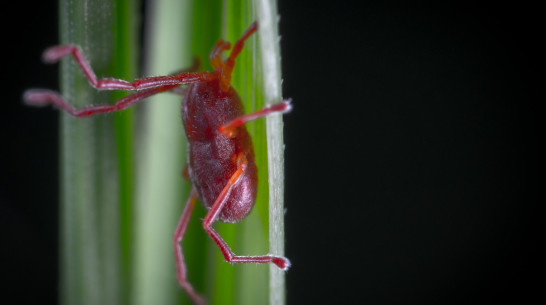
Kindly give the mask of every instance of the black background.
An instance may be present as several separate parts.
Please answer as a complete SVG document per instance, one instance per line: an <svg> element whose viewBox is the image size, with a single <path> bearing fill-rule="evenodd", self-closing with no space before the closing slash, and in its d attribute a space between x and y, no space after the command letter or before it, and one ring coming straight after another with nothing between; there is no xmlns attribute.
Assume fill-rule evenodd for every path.
<svg viewBox="0 0 546 305"><path fill-rule="evenodd" d="M316 2L283 0L279 2L285 96L294 98L294 111L285 117L287 255L294 265L287 275L288 304L489 304L504 301L523 304L540 295L538 245L543 242L538 206L539 167L537 119L539 103L545 99L535 93L539 90L538 44L545 36L539 29L539 9L521 1L511 4L451 1L433 4L402 3ZM20 96L24 89L32 87L57 88L57 67L43 65L40 60L41 50L57 42L57 6L52 0L31 4L21 0L3 13L1 141L0 158L0 208L2 267L4 298L14 298L18 304L55 304L57 300L57 149L57 112L23 107Z"/></svg>

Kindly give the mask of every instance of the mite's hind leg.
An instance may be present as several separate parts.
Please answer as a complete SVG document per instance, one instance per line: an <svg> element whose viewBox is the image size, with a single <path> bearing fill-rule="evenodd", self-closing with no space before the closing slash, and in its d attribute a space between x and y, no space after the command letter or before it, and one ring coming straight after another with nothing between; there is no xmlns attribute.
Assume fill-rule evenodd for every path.
<svg viewBox="0 0 546 305"><path fill-rule="evenodd" d="M181 242L184 236L192 214L197 196L195 190L192 189L174 234L173 239L173 245L175 254L177 273L177 277L179 284L193 301L195 304L202 305L206 304L206 303L202 296L198 294L189 282L187 278L187 269L182 250Z"/></svg>
<svg viewBox="0 0 546 305"><path fill-rule="evenodd" d="M290 264L289 260L283 257L268 254L260 256L236 256L227 244L217 232L212 227L212 226L228 199L233 188L238 184L246 169L247 165L247 160L243 153L238 156L238 168L232 176L208 212L203 222L203 226L205 230L212 238L219 247L226 261L233 263L273 263L283 270L287 270L289 268Z"/></svg>

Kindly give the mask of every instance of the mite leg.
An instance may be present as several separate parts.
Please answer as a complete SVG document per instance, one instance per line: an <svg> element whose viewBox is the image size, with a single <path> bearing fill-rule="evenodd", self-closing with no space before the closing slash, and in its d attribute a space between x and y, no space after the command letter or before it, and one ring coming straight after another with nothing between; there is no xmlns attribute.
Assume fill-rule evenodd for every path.
<svg viewBox="0 0 546 305"><path fill-rule="evenodd" d="M222 52L228 50L231 46L232 45L228 42L223 40L219 40L215 46L211 51L209 57L210 62L213 68L216 69L222 66L223 64L222 60L221 55Z"/></svg>
<svg viewBox="0 0 546 305"><path fill-rule="evenodd" d="M265 107L259 111L236 118L226 124L220 126L218 130L227 137L231 138L236 136L236 132L237 128L248 122L268 115L274 113L284 113L288 112L292 109L291 100L289 99L271 106Z"/></svg>
<svg viewBox="0 0 546 305"><path fill-rule="evenodd" d="M136 80L131 84L135 90L149 89L150 88L165 86L179 86L184 84L188 84L196 82L204 82L213 80L218 77L214 73L206 72L182 72L175 75L164 76L150 77L141 78Z"/></svg>
<svg viewBox="0 0 546 305"><path fill-rule="evenodd" d="M206 231L220 248L225 260L231 263L273 263L283 270L287 270L289 268L290 264L289 260L283 257L271 255L270 254L261 256L236 256L232 251L227 244L221 237L212 227L212 225L225 204L233 188L237 185L245 170L247 165L247 160L242 152L238 157L238 168L232 176L210 209L203 221L203 226Z"/></svg>
<svg viewBox="0 0 546 305"><path fill-rule="evenodd" d="M250 37L250 35L257 31L258 26L256 22L255 22L250 25L250 26L242 35L240 39L235 43L230 55L226 60L225 64L228 69L230 69L230 73L232 71L235 64L235 60L242 50L244 46L244 42Z"/></svg>
<svg viewBox="0 0 546 305"><path fill-rule="evenodd" d="M179 70L175 73L170 74L166 76L147 77L136 80L130 84L136 89L139 90L163 86L169 86L174 85L178 86L195 82L208 81L215 79L218 76L213 73L207 72L195 72L199 70L200 64L199 60L196 58L194 58L194 62L192 66L185 69ZM175 93L183 95L179 89L174 89Z"/></svg>
<svg viewBox="0 0 546 305"><path fill-rule="evenodd" d="M197 196L195 190L192 189L174 234L173 243L177 268L177 278L180 285L192 300L196 304L202 305L206 304L202 296L197 293L187 279L187 271L181 245L181 242L184 236L192 214Z"/></svg>
<svg viewBox="0 0 546 305"><path fill-rule="evenodd" d="M96 75L83 55L83 53L80 47L73 45L62 45L60 46L56 46L46 49L43 54L43 60L48 63L53 63L68 55L72 55L93 87L104 90L133 90L135 89L132 84L124 80L111 78L105 79L97 79Z"/></svg>
<svg viewBox="0 0 546 305"><path fill-rule="evenodd" d="M231 77L235 64L235 60L242 50L244 46L244 42L248 39L250 35L257 31L258 24L255 21L243 34L239 40L235 43L230 55L225 61L222 68L220 80L220 88L226 93L229 89L231 81Z"/></svg>
<svg viewBox="0 0 546 305"><path fill-rule="evenodd" d="M23 100L28 104L34 106L44 106L48 104L51 104L66 111L70 114L76 117L85 117L102 113L114 112L123 110L136 103L152 95L162 92L174 89L176 86L171 85L153 88L136 92L121 99L112 105L97 105L84 107L80 109L76 109L72 106L58 93L50 90L42 89L30 89L26 91L23 96Z"/></svg>
<svg viewBox="0 0 546 305"><path fill-rule="evenodd" d="M212 73L204 72L182 72L174 75L144 78L136 80L131 83L125 80L113 78L97 79L96 75L87 60L86 60L80 47L73 45L62 45L49 48L44 52L43 57L44 61L48 63L53 63L68 55L72 55L92 86L100 90L140 90L164 86L188 84L193 82L213 80L216 76Z"/></svg>
<svg viewBox="0 0 546 305"><path fill-rule="evenodd" d="M194 56L194 60L193 63L191 67L179 70L177 72L169 74L172 76L175 76L185 72L194 72L199 70L200 66L200 62L198 58ZM168 92L173 93L184 97L187 90L187 87L179 86L177 86L172 89Z"/></svg>

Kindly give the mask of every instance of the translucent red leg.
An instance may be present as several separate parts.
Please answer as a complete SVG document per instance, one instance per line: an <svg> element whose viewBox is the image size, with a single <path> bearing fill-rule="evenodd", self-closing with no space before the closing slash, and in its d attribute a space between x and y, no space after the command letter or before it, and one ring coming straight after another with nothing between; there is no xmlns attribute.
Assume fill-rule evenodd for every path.
<svg viewBox="0 0 546 305"><path fill-rule="evenodd" d="M195 304L202 305L206 304L206 303L202 296L197 293L191 284L187 281L187 271L181 245L181 242L184 236L194 208L197 195L194 189L192 189L189 197L176 229L173 239L173 243L177 268L177 278L180 285L192 300Z"/></svg>
<svg viewBox="0 0 546 305"><path fill-rule="evenodd" d="M92 86L100 90L139 90L163 86L188 84L193 82L206 81L211 80L217 77L214 73L204 72L183 72L173 75L154 77L150 77L139 79L131 83L125 80L113 78L97 79L96 75L85 58L80 47L73 45L62 45L49 48L44 52L43 57L44 61L48 63L53 63L68 55L72 55L83 72L88 79Z"/></svg>
<svg viewBox="0 0 546 305"><path fill-rule="evenodd" d="M264 108L258 111L238 117L224 125L220 126L218 130L227 137L231 138L236 136L236 132L237 128L248 122L268 115L274 113L284 113L288 112L292 109L291 100L285 100L285 101Z"/></svg>
<svg viewBox="0 0 546 305"><path fill-rule="evenodd" d="M23 96L24 101L29 105L38 106L43 106L49 104L54 105L77 117L84 117L102 113L113 112L123 110L132 105L152 95L163 92L172 90L174 93L183 94L183 91L177 88L178 86L195 82L206 81L212 80L218 77L216 73L200 72L188 72L187 70L173 75L143 78L130 83L124 80L115 78L97 79L96 75L83 55L80 47L73 45L62 45L49 48L44 52L43 57L44 61L50 63L55 62L68 55L72 55L92 86L100 90L123 90L127 91L138 90L139 91L119 100L113 105L104 105L88 106L81 109L76 109L72 106L58 93L50 90L42 89L31 89L26 91Z"/></svg>
<svg viewBox="0 0 546 305"><path fill-rule="evenodd" d="M93 87L104 90L134 90L135 88L128 82L124 80L111 78L107 79L97 79L96 75L89 64L86 60L80 47L73 45L62 45L60 46L56 46L46 49L43 54L43 60L48 63L53 63L68 55L72 55Z"/></svg>
<svg viewBox="0 0 546 305"><path fill-rule="evenodd" d="M238 157L238 170L233 174L228 183L223 189L203 221L203 226L205 230L213 239L220 248L223 255L228 262L235 263L273 263L283 270L289 269L290 263L286 258L272 255L254 256L236 256L222 238L212 227L219 213L222 209L233 188L237 185L245 170L247 165L247 161L243 152ZM187 279L187 269L182 250L181 244L191 217L197 197L195 189L192 189L182 214L179 221L173 237L173 245L175 254L177 269L177 278L180 285L192 300L196 304L201 305L206 304L202 296L197 293Z"/></svg>
<svg viewBox="0 0 546 305"><path fill-rule="evenodd" d="M60 94L54 91L43 89L32 89L25 91L23 98L26 104L37 106L44 106L48 104L51 104L66 111L72 115L78 117L85 117L102 113L114 112L123 110L140 101L152 95L162 92L171 90L178 87L178 85L168 85L166 86L156 87L136 92L121 99L112 105L107 104L103 105L97 105L84 107L80 109L76 109L65 100L63 98Z"/></svg>
<svg viewBox="0 0 546 305"><path fill-rule="evenodd" d="M242 50L244 46L244 42L255 32L257 31L258 27L257 22L253 22L250 26L243 34L239 40L235 43L229 57L226 59L225 64L226 71L224 72L231 74L235 65L235 60Z"/></svg>
<svg viewBox="0 0 546 305"><path fill-rule="evenodd" d="M203 226L206 231L220 248L225 260L231 263L273 263L283 270L287 270L289 268L290 264L289 260L283 257L271 255L270 254L261 256L236 256L232 251L227 244L221 237L212 227L212 226L227 200L233 188L237 185L245 170L247 165L247 161L243 152L238 157L238 169L232 176L225 187L223 189L203 220Z"/></svg>
<svg viewBox="0 0 546 305"><path fill-rule="evenodd" d="M242 50L244 46L244 42L250 37L250 35L257 31L258 26L256 22L254 22L234 45L229 57L225 61L223 65L221 70L220 83L220 87L224 92L228 92L231 82L231 77L235 64L235 60Z"/></svg>
<svg viewBox="0 0 546 305"><path fill-rule="evenodd" d="M222 60L221 55L222 52L228 50L231 46L232 45L228 42L223 40L219 40L215 46L211 51L209 56L209 60L213 68L216 69L222 66L223 64Z"/></svg>

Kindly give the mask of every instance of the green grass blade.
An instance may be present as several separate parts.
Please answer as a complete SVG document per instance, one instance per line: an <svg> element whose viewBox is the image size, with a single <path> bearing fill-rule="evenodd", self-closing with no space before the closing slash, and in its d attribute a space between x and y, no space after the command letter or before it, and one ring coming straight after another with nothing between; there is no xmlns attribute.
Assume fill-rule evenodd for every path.
<svg viewBox="0 0 546 305"><path fill-rule="evenodd" d="M181 175L185 160L185 145L183 129L180 118L180 97L172 94L161 94L149 99L144 103L145 111L138 126L143 130L139 145L137 203L136 225L137 235L134 266L135 280L133 291L135 304L179 304L183 294L177 283L172 238L177 222L185 202L189 189ZM144 75L165 75L192 65L191 42L191 1L175 0L167 1L153 1L149 3L145 36L147 57Z"/></svg>
<svg viewBox="0 0 546 305"><path fill-rule="evenodd" d="M271 252L280 255L284 255L284 156L283 125L282 116L278 115L266 117L267 135L268 164L269 192L269 246ZM262 81L263 81L264 105L272 105L282 100L282 90L280 46L280 37L278 33L278 18L276 0L257 0L256 5L257 16L260 21L259 43ZM285 304L285 273L274 266L270 266L270 304L279 305Z"/></svg>
<svg viewBox="0 0 546 305"><path fill-rule="evenodd" d="M132 115L130 110L122 114L84 119L73 118L65 113L61 114L60 132L61 172L60 243L60 300L62 304L129 304L129 297L127 291L130 284L130 265L129 260L131 232L130 217L131 212L132 130ZM108 76L130 78L136 73L135 56L129 51L135 48L136 29L133 15L137 2L130 2L107 0L61 0L60 5L60 29L61 43L79 44L98 76ZM61 63L61 92L76 107L113 101L120 97L108 92L99 93L90 86L71 58Z"/></svg>
<svg viewBox="0 0 546 305"><path fill-rule="evenodd" d="M120 232L121 238L120 242L121 252L122 293L126 302L131 303L130 293L132 273L133 249L133 212L135 183L134 182L134 145L133 141L134 115L134 108L114 115L115 122L120 192L119 196L120 224ZM138 57L137 29L138 17L138 1L128 0L117 0L114 10L116 17L115 30L116 34L114 43L115 65L111 68L112 74L119 78L130 80L134 79L138 75L136 62ZM124 92L114 92L113 97L117 100L128 94Z"/></svg>

